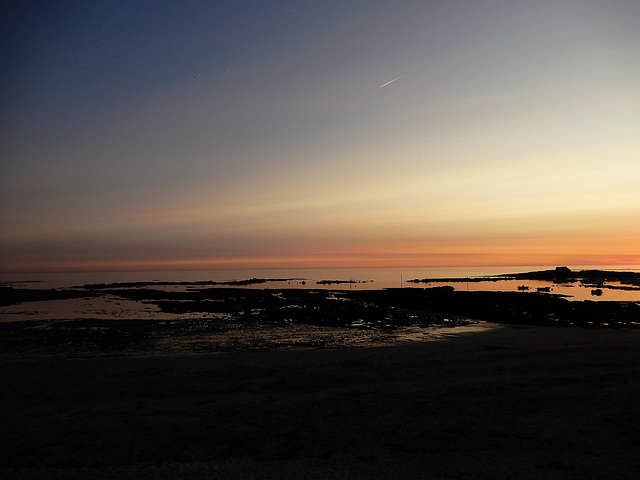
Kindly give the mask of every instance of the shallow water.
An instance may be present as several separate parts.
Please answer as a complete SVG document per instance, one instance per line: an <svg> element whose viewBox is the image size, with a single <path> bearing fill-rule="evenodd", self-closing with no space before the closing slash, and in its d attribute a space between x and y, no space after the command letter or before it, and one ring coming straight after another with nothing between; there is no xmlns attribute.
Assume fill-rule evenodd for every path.
<svg viewBox="0 0 640 480"><path fill-rule="evenodd" d="M140 282L183 282L243 280L252 278L283 279L239 287L245 289L270 289L285 288L329 290L372 290L392 287L421 288L449 285L458 290L481 291L516 291L526 285L531 293L542 287L550 287L550 294L566 296L570 300L608 300L640 302L640 291L602 288L602 296L591 295L595 287L578 282L559 284L546 281L518 280L412 283L407 281L416 278L456 278L536 271L549 267L514 267L426 269L362 269L356 270L340 269L191 272L102 272L63 274L28 274L0 276L3 285L18 288L76 288L91 283ZM71 319L176 321L213 320L220 314L200 312L166 313L153 303L123 298L110 293L94 297L28 302L0 307L0 322L41 321ZM256 344L277 346L276 336L288 344L313 342L308 336L297 337L299 333L313 329L314 335L319 335L327 345L342 345L361 342L371 343L373 333L363 333L365 329L345 328L345 334L339 339L324 335L321 327L283 325L281 330L272 325L267 330L263 329L255 340ZM454 332L436 327L428 331L421 327L407 327L394 333L394 338L420 340ZM210 287L179 284L144 286L143 287L171 292L181 292ZM253 326L231 329L237 333L240 344L247 344ZM598 266L603 270L629 271L632 267L618 266ZM321 280L340 280L348 283L316 284ZM198 336L197 342L203 348L210 340ZM217 331L217 342L229 343L231 337L223 339ZM607 282L608 286L621 287L620 282ZM193 342L196 337L192 336L179 342ZM591 267L574 267L573 270L583 270ZM193 350L195 344L190 344L186 350ZM472 331L469 326L464 326L463 331ZM331 330L332 335L339 335L337 330ZM174 339L165 342L178 342Z"/></svg>
<svg viewBox="0 0 640 480"><path fill-rule="evenodd" d="M553 269L557 266L544 265L530 266L456 267L366 268L348 269L290 269L244 270L188 271L73 272L49 273L0 273L0 284L10 284L27 288L55 288L76 286L92 283L141 282L157 281L180 282L211 281L222 282L254 278L271 279L289 279L282 282L272 282L248 286L247 288L310 288L349 289L349 283L334 285L316 285L317 280L334 280L364 282L352 284L351 288L367 289L396 288L407 285L408 280L419 278L468 278ZM640 265L582 265L569 267L575 271L593 269L612 271L627 271L640 272Z"/></svg>

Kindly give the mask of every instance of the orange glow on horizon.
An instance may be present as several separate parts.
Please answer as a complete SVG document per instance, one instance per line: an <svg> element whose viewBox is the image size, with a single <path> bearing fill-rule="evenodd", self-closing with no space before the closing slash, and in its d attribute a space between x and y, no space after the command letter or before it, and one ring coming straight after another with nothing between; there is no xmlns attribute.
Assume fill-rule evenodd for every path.
<svg viewBox="0 0 640 480"><path fill-rule="evenodd" d="M18 273L128 271L168 271L243 270L340 268L419 268L442 267L475 267L577 265L640 265L640 255L577 254L529 254L529 255L487 252L486 254L474 253L413 254L361 255L329 255L286 257L249 257L198 259L168 260L163 259L142 261L136 260L85 261L33 263L7 265L2 271L6 273Z"/></svg>
<svg viewBox="0 0 640 480"><path fill-rule="evenodd" d="M12 21L3 26L11 39L2 85L8 117L0 123L2 175L0 181L0 272L53 272L348 268L477 267L576 265L640 265L640 72L635 54L640 44L640 0L605 2L509 2L508 8L488 8L481 2L465 2L465 9L446 2L403 2L401 9L373 1L363 16L358 2L339 2L320 8L307 1L295 6L263 1L265 18L278 20L278 26L247 14L256 10L242 2L230 2L227 16L203 2L174 16L159 1L145 4L148 32L162 32L153 42L139 41L135 15L103 14L114 9L85 2L91 28L77 29L77 16L62 8L46 18L53 30L70 33L57 37L55 78L33 72L51 72L50 39L39 12L9 1ZM104 62L104 52L122 53L123 31L136 53ZM157 62L169 51L184 52L173 61Z"/></svg>

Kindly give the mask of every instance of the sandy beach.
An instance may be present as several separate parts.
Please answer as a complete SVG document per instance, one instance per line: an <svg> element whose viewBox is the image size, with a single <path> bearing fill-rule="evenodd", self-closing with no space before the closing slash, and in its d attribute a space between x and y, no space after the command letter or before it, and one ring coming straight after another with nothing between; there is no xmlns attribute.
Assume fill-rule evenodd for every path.
<svg viewBox="0 0 640 480"><path fill-rule="evenodd" d="M219 353L203 355L37 360L5 359L1 368L0 423L3 439L0 474L5 478L204 478L437 478L448 479L499 478L636 478L640 469L640 330L562 328L512 325L444 340L387 347Z"/></svg>

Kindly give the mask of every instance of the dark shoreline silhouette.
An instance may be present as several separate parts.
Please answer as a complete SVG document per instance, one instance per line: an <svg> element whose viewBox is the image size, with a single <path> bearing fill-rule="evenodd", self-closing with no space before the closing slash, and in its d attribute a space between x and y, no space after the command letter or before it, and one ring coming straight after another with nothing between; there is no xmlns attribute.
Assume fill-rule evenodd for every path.
<svg viewBox="0 0 640 480"><path fill-rule="evenodd" d="M45 290L7 287L0 287L0 305L5 305L46 300L96 297L109 295L154 305L164 312L173 314L202 313L226 314L238 321L255 323L263 321L330 326L349 326L357 324L358 328L392 329L399 326L416 325L420 326L437 324L443 316L454 315L500 323L517 323L534 325L636 328L640 320L640 307L637 302L569 300L540 288L535 292L518 288L519 292L459 291L449 286L425 288L403 288L353 291L292 288L272 289L254 289L232 288L275 281L292 281L301 279L252 279L224 282L136 282L101 284L89 284L78 287ZM584 285L597 286L597 290L610 287L640 289L633 287L606 285L606 281L640 282L640 274L632 272L616 272L593 270L575 272L565 267L558 267L554 270L499 275L490 279L548 280L560 283L581 281ZM467 279L414 279L408 283L466 281ZM193 287L182 291L172 291L148 287L174 285ZM417 313L411 316L399 315L398 311L410 309ZM316 283L323 284L344 283L339 280L324 280ZM350 279L347 283L359 283ZM593 290L594 296L600 292Z"/></svg>
<svg viewBox="0 0 640 480"><path fill-rule="evenodd" d="M0 306L5 306L17 304L25 302L34 302L52 300L61 300L78 298L93 297L100 295L101 293L96 291L86 290L80 291L72 289L38 289L16 288L4 286L0 286Z"/></svg>
<svg viewBox="0 0 640 480"><path fill-rule="evenodd" d="M113 296L157 307L162 312L176 316L169 320L134 320L89 318L0 322L0 352L11 354L37 352L40 348L51 352L71 350L116 355L131 352L155 352L159 344L177 336L188 339L235 330L284 328L298 325L377 332L373 338L394 335L404 328L467 325L480 320L493 323L561 327L612 328L637 329L640 325L640 306L638 302L571 300L559 295L535 291L500 292L456 290L450 286L423 288L416 287L358 291L302 288L267 289L241 288L243 281L223 287L210 287L210 282L183 282L193 288L177 291L143 287L160 284L149 282L100 284L58 290L16 289L0 286L0 305L56 299L89 298ZM240 342L217 343L212 341L197 347L209 351L279 348L274 343L255 341L248 347ZM621 278L617 272L591 271L587 274L565 275L561 278ZM341 343L316 341L311 336L300 344L312 348L339 347ZM559 277L557 270L520 274L520 279ZM625 275L626 280L634 280L631 276Z"/></svg>
<svg viewBox="0 0 640 480"><path fill-rule="evenodd" d="M372 280L356 280L350 279L348 280L319 280L315 282L318 285L329 285L350 284L354 284L371 283L374 281Z"/></svg>
<svg viewBox="0 0 640 480"><path fill-rule="evenodd" d="M637 302L575 301L538 291L498 292L455 291L451 286L378 290L266 289L196 285L185 291L113 286L56 290L0 289L0 303L114 295L188 315L174 320L65 319L0 322L0 424L4 436L0 456L0 475L6 479L163 478L523 478L636 478L638 471L637 451L640 416L636 397L640 366L639 335L640 307ZM457 326L485 319L506 325L441 342L374 343L416 326ZM363 346L383 348L344 348L340 335L351 337L365 333ZM272 329L272 343L261 341L261 332ZM302 331L301 343L288 341Z"/></svg>
<svg viewBox="0 0 640 480"><path fill-rule="evenodd" d="M411 279L406 281L410 283L452 283L475 282L498 282L506 280L536 280L547 281L562 284L580 282L588 286L597 286L601 288L624 290L640 290L640 273L598 270L594 269L589 270L573 271L567 267L556 267L555 269L529 272L475 277L433 278ZM614 281L630 285L604 285L605 281Z"/></svg>
<svg viewBox="0 0 640 480"><path fill-rule="evenodd" d="M185 281L181 282L161 281L146 281L132 282L87 284L73 288L90 289L123 288L135 288L151 286L213 286L217 285L224 286L242 286L266 283L271 282L298 281L305 280L298 278L252 278L244 280L218 281Z"/></svg>

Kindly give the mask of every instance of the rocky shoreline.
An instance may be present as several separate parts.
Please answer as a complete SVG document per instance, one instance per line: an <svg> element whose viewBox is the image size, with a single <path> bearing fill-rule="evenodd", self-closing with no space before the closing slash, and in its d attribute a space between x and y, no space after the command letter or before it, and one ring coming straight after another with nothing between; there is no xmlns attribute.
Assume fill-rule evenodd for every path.
<svg viewBox="0 0 640 480"><path fill-rule="evenodd" d="M636 302L572 301L557 295L537 292L466 292L443 287L353 291L340 290L215 288L208 285L190 285L188 289L166 290L147 286L97 285L86 288L51 290L1 288L0 302L45 301L54 299L116 297L175 315L171 320L70 318L0 322L0 429L3 433L0 475L8 479L310 478L559 479L636 478L640 468L636 453L640 438L640 409L637 393L640 376L640 307Z"/></svg>

